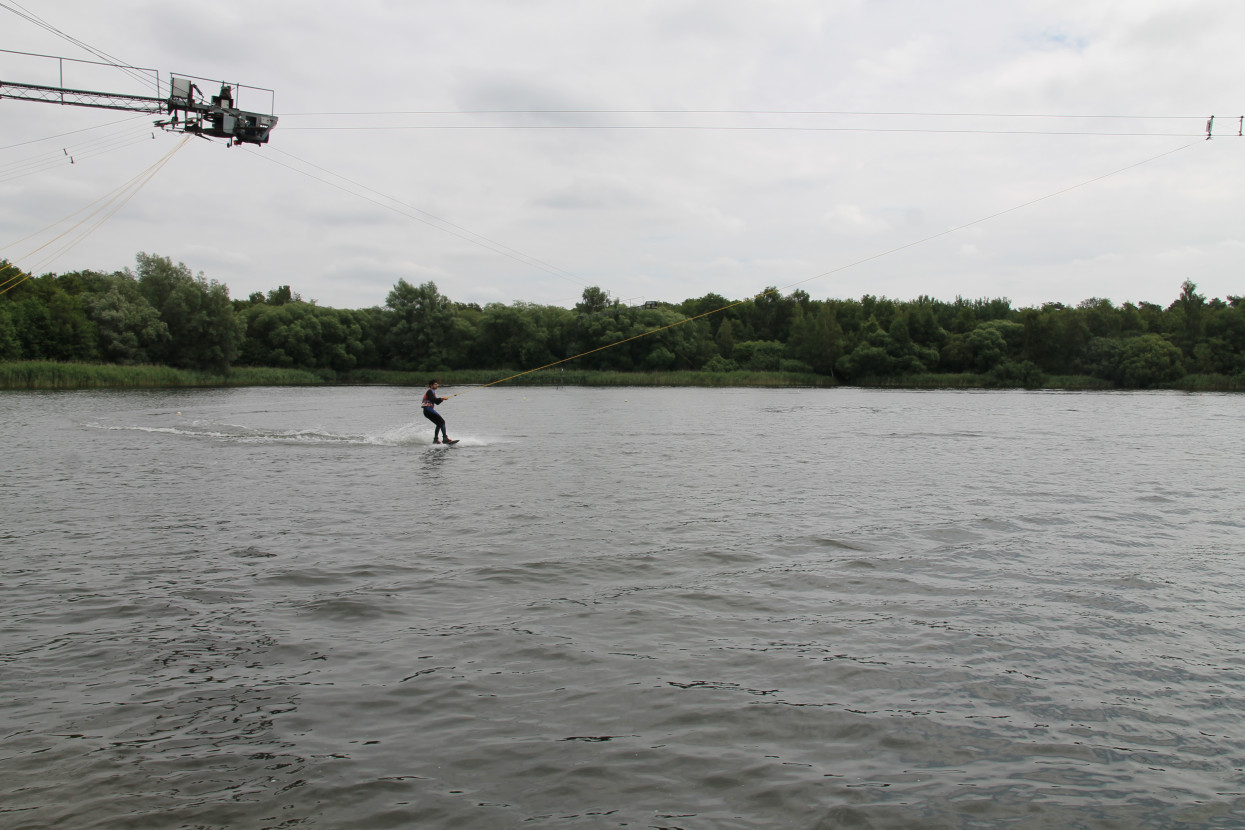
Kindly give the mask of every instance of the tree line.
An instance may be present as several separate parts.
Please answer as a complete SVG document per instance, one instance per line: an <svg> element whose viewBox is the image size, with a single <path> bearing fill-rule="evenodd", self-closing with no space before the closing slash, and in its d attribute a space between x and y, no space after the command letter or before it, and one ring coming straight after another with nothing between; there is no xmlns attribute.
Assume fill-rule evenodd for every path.
<svg viewBox="0 0 1245 830"><path fill-rule="evenodd" d="M828 375L848 384L929 375L975 374L989 386L1038 386L1051 377L1088 376L1128 389L1173 383L1189 375L1211 375L1245 382L1245 298L1207 299L1187 280L1169 306L1091 298L1071 307L1057 302L1015 309L1006 298L942 301L925 296L907 302L869 295L857 299L814 299L800 289L785 295L771 287L741 302L712 293L675 303L620 304L597 287L586 288L574 309L528 303L478 305L451 301L431 281L417 286L399 279L381 307L354 310L323 307L284 287L231 300L226 286L165 257L139 253L135 268L109 274L83 271L27 279L0 295L0 360L40 360L169 365L178 368L226 374L233 365L298 368L338 377L357 369L391 369L434 373L459 369L528 370L577 355L576 368L621 371L779 371ZM19 273L0 260L0 287Z"/></svg>

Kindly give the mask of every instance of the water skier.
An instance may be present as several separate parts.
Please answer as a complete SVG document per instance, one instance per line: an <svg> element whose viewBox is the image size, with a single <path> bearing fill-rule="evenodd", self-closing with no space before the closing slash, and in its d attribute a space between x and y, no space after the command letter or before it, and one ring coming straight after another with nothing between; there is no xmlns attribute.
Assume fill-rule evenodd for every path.
<svg viewBox="0 0 1245 830"><path fill-rule="evenodd" d="M421 404L424 416L434 423L434 443L438 444L443 443L450 445L457 443L457 440L450 439L446 430L445 421L435 409L436 405L447 400L437 396L436 391L439 385L438 380L434 379L429 382Z"/></svg>

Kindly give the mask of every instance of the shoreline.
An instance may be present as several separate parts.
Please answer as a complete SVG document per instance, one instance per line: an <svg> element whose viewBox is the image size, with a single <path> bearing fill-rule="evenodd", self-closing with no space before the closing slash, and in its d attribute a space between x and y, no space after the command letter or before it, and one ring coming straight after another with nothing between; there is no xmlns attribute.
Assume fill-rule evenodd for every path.
<svg viewBox="0 0 1245 830"><path fill-rule="evenodd" d="M19 361L0 363L0 390L27 390L240 387L247 386L342 386L363 385L424 386L430 376L438 376L444 386L480 386L496 384L531 386L745 388L832 388L841 387L893 389L1014 389L1083 391L1107 391L1123 389L1105 380L1088 376L1047 376L1038 384L1003 384L985 374L934 374L866 379L862 383L844 384L831 377L802 373L744 371L722 372L626 372L552 369L514 377L514 370L471 370L431 372L362 369L341 374L269 367L234 367L226 374L209 374L163 366ZM1148 388L1192 392L1245 392L1245 378L1216 375L1189 375L1177 381Z"/></svg>

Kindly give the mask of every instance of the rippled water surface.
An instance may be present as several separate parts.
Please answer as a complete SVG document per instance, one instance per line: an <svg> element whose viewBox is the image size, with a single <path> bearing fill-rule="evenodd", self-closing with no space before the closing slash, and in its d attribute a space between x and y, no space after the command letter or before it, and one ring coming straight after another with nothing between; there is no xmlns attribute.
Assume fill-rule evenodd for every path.
<svg viewBox="0 0 1245 830"><path fill-rule="evenodd" d="M1245 818L1245 398L1224 395L911 392L844 390L475 389L441 406L459 446L433 447L416 388L1 393L0 828L131 828L1242 828Z"/></svg>

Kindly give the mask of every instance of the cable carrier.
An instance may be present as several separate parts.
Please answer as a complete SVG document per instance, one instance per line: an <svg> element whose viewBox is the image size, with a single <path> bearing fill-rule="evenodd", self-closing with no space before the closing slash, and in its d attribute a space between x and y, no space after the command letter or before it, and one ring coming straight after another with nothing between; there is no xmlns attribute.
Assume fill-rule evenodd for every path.
<svg viewBox="0 0 1245 830"><path fill-rule="evenodd" d="M0 80L0 99L23 100L82 107L165 115L154 124L164 130L226 140L232 145L249 144L264 145L279 119L273 114L247 111L235 107L235 90L247 89L272 95L272 90L221 82L220 93L206 98L195 81L210 83L205 79L187 75L169 76L167 97L156 97ZM113 67L134 72L150 73L158 91L163 85L155 70L132 67ZM63 80L63 62L88 63L94 62L10 52L60 61Z"/></svg>

